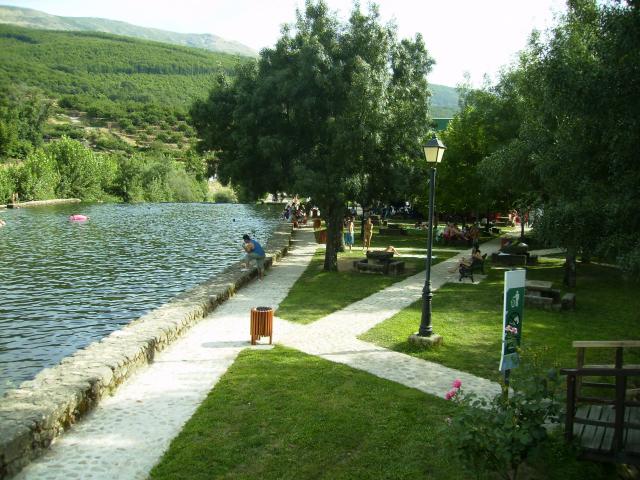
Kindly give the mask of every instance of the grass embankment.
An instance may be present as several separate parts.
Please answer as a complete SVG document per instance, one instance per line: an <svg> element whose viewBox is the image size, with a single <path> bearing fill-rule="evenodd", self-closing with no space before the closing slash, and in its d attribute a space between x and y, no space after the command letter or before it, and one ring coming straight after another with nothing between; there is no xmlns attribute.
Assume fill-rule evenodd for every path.
<svg viewBox="0 0 640 480"><path fill-rule="evenodd" d="M444 337L444 344L437 349L421 350L409 344L406 339L420 322L421 303L417 302L361 336L363 340L493 380L500 380L498 366L500 357L503 297L503 269L490 269L487 279L477 285L447 283L435 293L433 300L433 330ZM577 304L576 311L552 312L525 307L523 326L523 351L525 356L534 357L538 364L548 367L556 366L569 367L576 365L576 353L571 344L575 340L619 340L640 338L640 326L637 321L640 308L640 298L637 294L639 284L624 278L619 270L594 264L579 264L578 284L575 289ZM562 259L542 259L540 265L528 268L527 279L552 281L557 289L562 285ZM613 350L601 351L589 351L586 358L588 363L613 362ZM624 355L627 363L640 363L640 354L630 351Z"/></svg>
<svg viewBox="0 0 640 480"><path fill-rule="evenodd" d="M426 231L408 230L408 235L379 235L375 228L372 244L372 250L379 250L391 245L400 250L401 256L396 258L405 262L406 274L394 276L361 273L353 270L351 262L365 258L359 234L353 250L339 254L339 272L323 272L324 249L319 249L302 275L296 282L286 298L280 305L276 313L281 318L298 323L307 324L345 307L424 269L426 252ZM434 248L435 264L456 254L456 248Z"/></svg>
<svg viewBox="0 0 640 480"><path fill-rule="evenodd" d="M469 478L469 473L463 471L453 462L443 439L446 435L445 418L452 414L452 404L417 391L338 364L280 347L269 350L245 350L209 395L149 475L158 480L229 478L294 479L324 478L329 479L377 479L432 478L442 480ZM554 453L540 456L533 464L535 474L529 479L570 478L606 479L600 467L581 464ZM476 472L479 479L484 477L492 472Z"/></svg>

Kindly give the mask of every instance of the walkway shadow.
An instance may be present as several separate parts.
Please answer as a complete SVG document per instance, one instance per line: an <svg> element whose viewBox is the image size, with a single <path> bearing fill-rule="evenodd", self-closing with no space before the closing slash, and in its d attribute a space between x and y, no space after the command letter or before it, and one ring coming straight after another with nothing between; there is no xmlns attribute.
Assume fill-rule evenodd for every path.
<svg viewBox="0 0 640 480"><path fill-rule="evenodd" d="M245 347L250 346L250 341L248 340L246 341L228 341L208 342L201 344L202 347L207 348L226 348L241 347Z"/></svg>

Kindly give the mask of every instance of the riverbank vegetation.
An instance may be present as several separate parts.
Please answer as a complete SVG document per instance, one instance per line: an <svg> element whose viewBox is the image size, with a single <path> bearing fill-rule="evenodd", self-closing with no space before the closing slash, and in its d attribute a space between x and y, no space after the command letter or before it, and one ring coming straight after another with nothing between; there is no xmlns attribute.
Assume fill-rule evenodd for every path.
<svg viewBox="0 0 640 480"><path fill-rule="evenodd" d="M29 152L24 161L0 164L0 203L8 203L16 191L21 201L60 198L80 198L87 201L120 201L133 202L148 201L152 202L165 201L188 202L216 200L208 196L208 185L204 175L204 166L200 163L195 163L199 170L166 155L137 153L130 156L112 153L97 153L76 140L64 137Z"/></svg>

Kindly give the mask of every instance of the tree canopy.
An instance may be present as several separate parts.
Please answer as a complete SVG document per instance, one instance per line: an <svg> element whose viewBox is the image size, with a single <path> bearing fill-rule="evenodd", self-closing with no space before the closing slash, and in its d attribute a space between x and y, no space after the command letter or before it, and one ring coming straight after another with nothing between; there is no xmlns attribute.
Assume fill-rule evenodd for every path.
<svg viewBox="0 0 640 480"><path fill-rule="evenodd" d="M481 194L486 201L502 198L506 207L536 206L541 214L535 227L541 238L567 248L568 267L574 268L575 255L594 256L617 261L631 270L640 271L640 193L640 165L637 160L640 138L640 106L638 66L640 62L640 10L635 2L614 1L602 4L594 0L570 0L567 14L546 36L534 33L527 48L522 52L518 64L503 73L497 85L472 94L445 136L449 144L448 160L476 167L485 188Z"/></svg>
<svg viewBox="0 0 640 480"><path fill-rule="evenodd" d="M312 199L321 209L328 226L328 237L325 270L336 270L341 223L347 201L385 199L397 194L406 178L411 178L420 167L415 163L421 158L420 145L425 140L429 123L428 108L429 92L426 77L433 63L420 36L412 40L397 40L395 26L381 24L376 5L364 13L356 5L347 23L341 23L323 1L308 0L303 12L298 11L297 21L286 28L274 48L263 50L257 63L238 66L233 84L222 76L206 101L197 101L191 111L194 124L202 140L200 149L217 151L220 162L218 169L221 179L239 185L253 196L280 191L295 192Z"/></svg>

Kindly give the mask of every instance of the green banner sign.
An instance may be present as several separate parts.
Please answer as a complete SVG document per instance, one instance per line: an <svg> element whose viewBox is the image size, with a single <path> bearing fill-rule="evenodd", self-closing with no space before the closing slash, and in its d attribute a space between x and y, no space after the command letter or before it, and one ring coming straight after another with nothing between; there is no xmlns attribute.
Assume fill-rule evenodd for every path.
<svg viewBox="0 0 640 480"><path fill-rule="evenodd" d="M504 371L516 368L519 364L519 356L517 350L521 343L523 319L526 270L514 270L505 272L504 291L504 306L502 340L502 351L499 370Z"/></svg>

